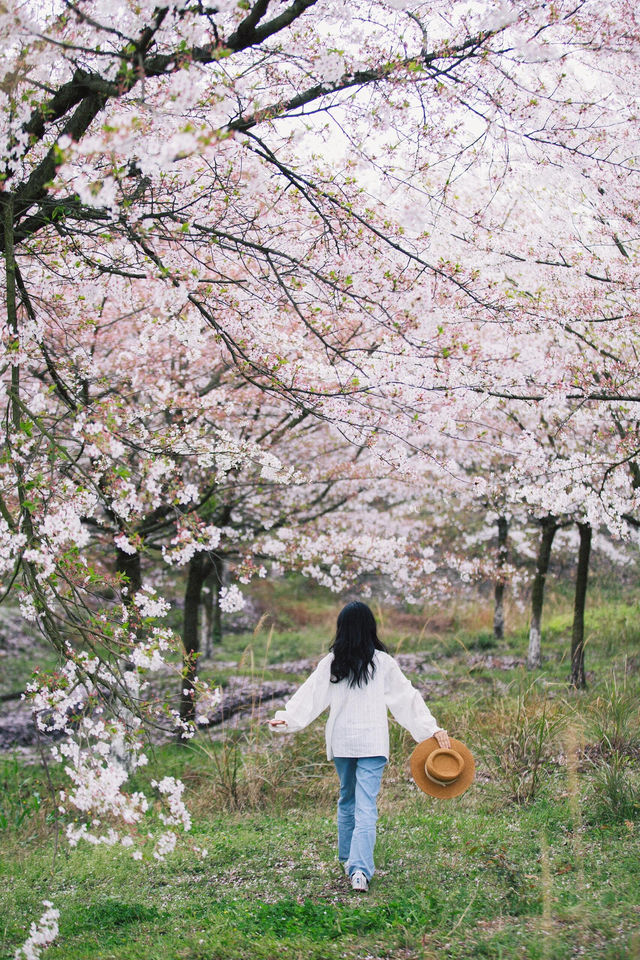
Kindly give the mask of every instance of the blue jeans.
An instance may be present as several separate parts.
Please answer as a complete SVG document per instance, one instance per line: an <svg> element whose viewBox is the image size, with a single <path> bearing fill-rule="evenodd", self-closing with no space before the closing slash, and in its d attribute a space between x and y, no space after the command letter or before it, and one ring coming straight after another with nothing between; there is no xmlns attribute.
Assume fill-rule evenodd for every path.
<svg viewBox="0 0 640 960"><path fill-rule="evenodd" d="M346 862L350 876L356 870L362 870L370 880L375 870L373 856L376 834L377 809L376 800L380 787L383 771L388 760L383 756L353 758L349 757L335 757L334 761L340 781L340 791L337 813L338 837L338 854L340 862Z"/></svg>

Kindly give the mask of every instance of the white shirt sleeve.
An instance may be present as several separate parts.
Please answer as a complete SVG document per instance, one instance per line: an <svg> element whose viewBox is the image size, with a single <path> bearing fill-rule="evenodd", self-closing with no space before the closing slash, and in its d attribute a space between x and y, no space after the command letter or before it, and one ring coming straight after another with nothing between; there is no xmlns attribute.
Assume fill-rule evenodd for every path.
<svg viewBox="0 0 640 960"><path fill-rule="evenodd" d="M330 667L334 656L330 654L321 660L316 669L300 687L287 703L284 709L276 711L274 719L285 721L287 726L273 727L272 730L283 733L296 732L303 729L320 715L324 709L329 706L331 698L330 679Z"/></svg>
<svg viewBox="0 0 640 960"><path fill-rule="evenodd" d="M396 661L390 655L386 665L384 681L385 703L396 720L405 727L418 743L432 736L439 727L419 692L402 672Z"/></svg>

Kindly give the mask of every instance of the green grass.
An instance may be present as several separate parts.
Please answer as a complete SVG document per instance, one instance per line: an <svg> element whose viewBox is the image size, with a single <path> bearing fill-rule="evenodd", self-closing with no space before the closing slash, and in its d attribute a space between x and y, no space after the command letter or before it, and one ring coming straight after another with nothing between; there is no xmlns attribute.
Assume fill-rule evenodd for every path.
<svg viewBox="0 0 640 960"><path fill-rule="evenodd" d="M490 957L510 956L559 957L578 955L589 957L626 956L612 951L612 941L628 942L637 926L640 883L640 838L637 824L587 828L576 835L561 791L553 788L519 811L484 806L479 797L441 805L421 795L381 803L376 873L369 896L359 898L349 890L335 860L333 810L327 803L304 808L298 795L288 811L212 814L197 825L198 842L207 843L210 853L206 861L196 861L176 852L165 865L147 864L143 870L109 850L76 850L59 855L52 876L50 848L14 848L0 873L7 895L3 933L13 950L43 897L53 899L61 910L60 937L46 955L51 958L232 958L393 956L395 951L408 950L407 956ZM547 954L540 952L543 890L539 859L542 833L549 839L552 912Z"/></svg>
<svg viewBox="0 0 640 960"><path fill-rule="evenodd" d="M563 596L550 603L543 644L544 664L540 671L489 667L479 656L522 658L527 653L524 615L511 611L509 636L495 644L487 626L487 610L469 605L435 623L435 613L411 610L396 618L383 610L384 634L393 650L429 650L428 672L412 675L416 683L438 683L428 701L438 720L471 745L478 760L478 779L464 797L442 803L422 795L411 782L406 763L412 739L394 723L391 727L392 757L383 781L376 853L377 872L368 895L354 895L337 863L335 845L336 773L324 758L322 722L292 738L276 738L260 725L215 739L203 733L186 749L171 744L153 751L150 767L137 772L134 786L159 775L183 776L194 817L193 841L209 853L199 860L182 844L164 863L136 861L111 849L61 846L55 861L51 808L38 768L8 756L0 764L0 944L0 958L11 958L49 898L60 911L60 934L45 960L296 960L492 958L619 960L640 957L640 778L637 731L640 725L640 609L626 597L598 592L587 616L588 691L577 693L567 688L570 617ZM270 637L267 621L256 635L226 636L215 659L241 661L242 672L279 677L278 663L301 656L316 656L327 648L336 599L313 596L312 614L299 630L279 626ZM281 590L277 598L283 617L295 615L304 599Z"/></svg>
<svg viewBox="0 0 640 960"><path fill-rule="evenodd" d="M215 659L235 661L248 673L253 664L254 669L261 669L265 663L276 666L283 662L322 655L327 652L331 641L330 630L319 627L313 627L300 631L285 631L271 634L270 628L266 627L256 634L250 633L227 634L215 653Z"/></svg>
<svg viewBox="0 0 640 960"><path fill-rule="evenodd" d="M0 755L0 836L27 826L35 819L42 806L42 796L46 791L42 778L42 770L21 763L16 755Z"/></svg>
<svg viewBox="0 0 640 960"><path fill-rule="evenodd" d="M54 670L59 665L60 659L54 651L42 647L38 644L36 648L36 657L24 651L8 654L4 653L0 658L0 695L18 695L23 691L26 684L31 678L36 667L44 672Z"/></svg>

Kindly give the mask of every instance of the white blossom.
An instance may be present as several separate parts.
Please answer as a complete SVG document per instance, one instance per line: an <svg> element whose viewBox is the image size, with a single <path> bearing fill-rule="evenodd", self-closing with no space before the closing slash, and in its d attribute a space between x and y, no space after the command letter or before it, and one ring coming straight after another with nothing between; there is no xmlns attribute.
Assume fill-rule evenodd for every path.
<svg viewBox="0 0 640 960"><path fill-rule="evenodd" d="M59 910L55 909L50 901L44 899L43 904L46 908L39 921L31 923L29 937L21 947L16 950L14 956L15 960L39 960L42 952L57 938L59 930L58 924Z"/></svg>
<svg viewBox="0 0 640 960"><path fill-rule="evenodd" d="M228 587L224 586L220 589L219 596L219 605L221 610L227 613L238 611L244 608L246 602L244 597L237 586L234 584Z"/></svg>

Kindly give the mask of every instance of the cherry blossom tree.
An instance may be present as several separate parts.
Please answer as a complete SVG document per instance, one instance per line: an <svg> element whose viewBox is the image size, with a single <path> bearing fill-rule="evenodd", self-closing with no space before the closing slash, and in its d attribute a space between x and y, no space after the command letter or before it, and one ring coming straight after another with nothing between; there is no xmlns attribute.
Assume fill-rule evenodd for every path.
<svg viewBox="0 0 640 960"><path fill-rule="evenodd" d="M628 478L637 443L635 105L636 12L629 3L479 4L332 3L315 0L219 4L67 3L60 9L18 4L0 15L4 52L0 107L3 119L2 212L5 449L0 476L3 590L18 594L23 611L55 645L63 660L62 683L45 678L30 690L44 729L71 729L74 737L59 748L73 785L62 804L87 818L68 838L113 843L132 839L99 827L111 817L129 826L143 822L150 800L125 791L128 771L144 764L138 716L192 733L192 724L146 696L146 678L181 650L162 622L167 603L144 578L139 559L158 545L204 572L222 537L213 505L218 492L237 490L243 475L277 484L303 526L263 529L271 505L254 494L245 510L247 568L280 552L322 581L338 584L383 565L409 596L432 562L406 533L407 485L449 465L448 441L482 446L485 420L535 410L511 447L505 489L543 516L577 509L581 524L607 523L622 536L637 511L637 489ZM246 437L249 410L229 411L236 382L291 419L303 418L366 454L362 486L352 481L353 450L331 482L330 502L346 487L392 526L387 537L353 536L355 511L333 509L331 535L302 504L310 488L296 485L291 457L273 459L269 437ZM166 777L152 788L167 806L153 855L163 857L189 823L178 783ZM562 455L551 460L538 434L539 413L563 426ZM365 483L379 477L393 508L379 511ZM118 703L115 736L106 719ZM319 470L315 490L328 482Z"/></svg>

